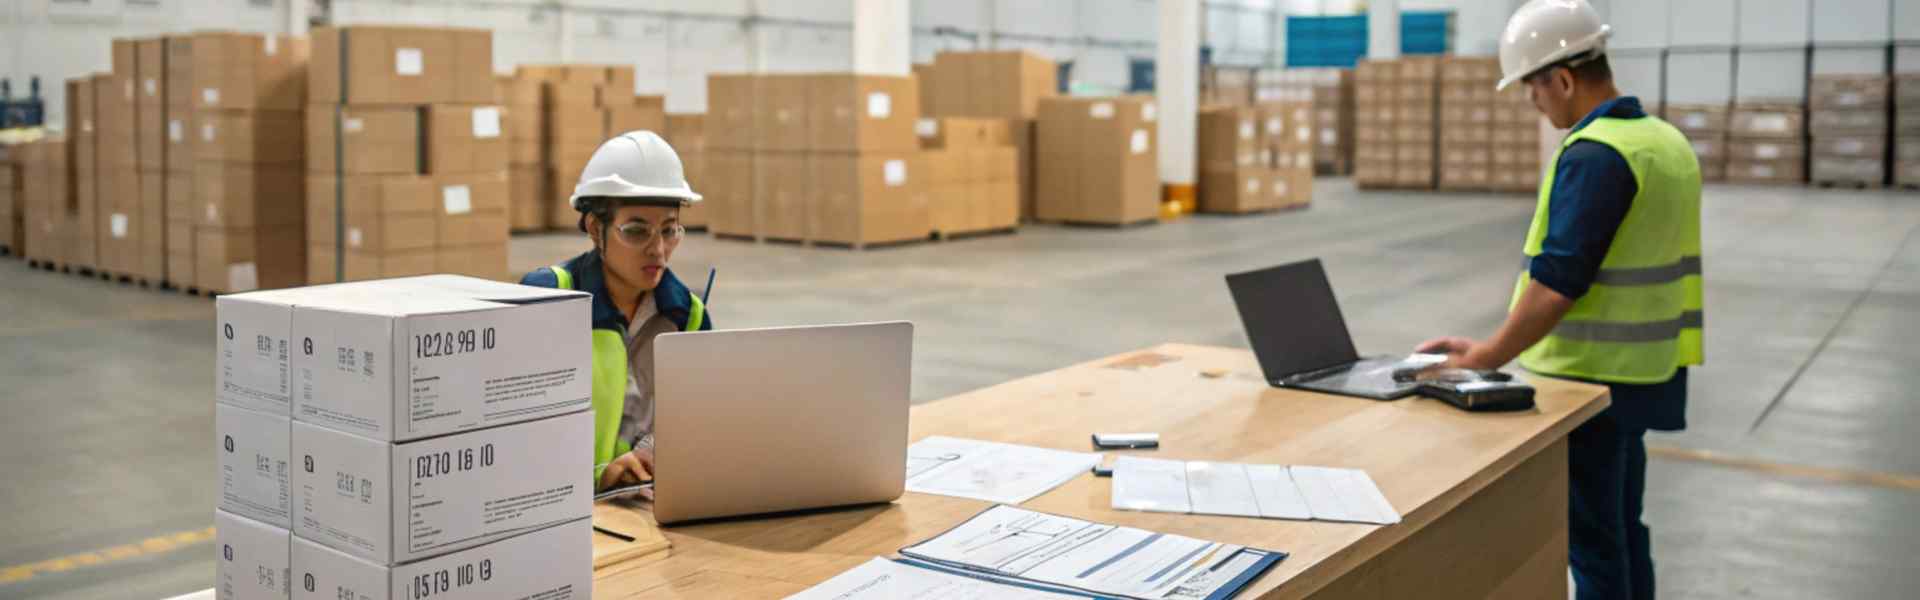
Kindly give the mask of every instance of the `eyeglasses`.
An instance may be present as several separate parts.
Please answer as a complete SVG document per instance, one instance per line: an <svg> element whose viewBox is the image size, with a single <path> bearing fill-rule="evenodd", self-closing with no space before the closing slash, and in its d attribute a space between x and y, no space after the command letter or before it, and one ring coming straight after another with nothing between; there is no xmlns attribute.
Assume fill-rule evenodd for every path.
<svg viewBox="0 0 1920 600"><path fill-rule="evenodd" d="M663 225L657 228L651 227L641 222L627 222L615 228L619 240L625 245L638 248L650 245L657 238L670 244L679 242L685 233L685 227L676 223Z"/></svg>

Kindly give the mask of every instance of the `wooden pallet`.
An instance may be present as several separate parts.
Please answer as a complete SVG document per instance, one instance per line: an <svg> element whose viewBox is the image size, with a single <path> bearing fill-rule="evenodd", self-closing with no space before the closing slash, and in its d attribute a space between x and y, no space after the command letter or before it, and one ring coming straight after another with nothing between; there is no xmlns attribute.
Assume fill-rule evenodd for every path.
<svg viewBox="0 0 1920 600"><path fill-rule="evenodd" d="M1810 183L1820 188L1830 189L1841 188L1861 190L1882 187L1881 183L1877 181L1871 182L1860 180L1836 179L1830 179L1826 180L1814 180Z"/></svg>
<svg viewBox="0 0 1920 600"><path fill-rule="evenodd" d="M1106 229L1119 230L1133 228L1160 223L1158 217L1153 217L1135 221L1120 223L1065 220L1038 220L1037 223L1066 227L1094 229Z"/></svg>
<svg viewBox="0 0 1920 600"><path fill-rule="evenodd" d="M1006 235L1014 235L1019 228L1010 226L1006 227L964 231L936 231L933 235L934 240L945 242Z"/></svg>

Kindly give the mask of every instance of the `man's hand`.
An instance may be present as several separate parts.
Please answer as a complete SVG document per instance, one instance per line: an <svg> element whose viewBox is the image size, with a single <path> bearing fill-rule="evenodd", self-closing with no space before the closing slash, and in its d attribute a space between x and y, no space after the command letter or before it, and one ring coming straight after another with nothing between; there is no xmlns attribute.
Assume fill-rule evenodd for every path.
<svg viewBox="0 0 1920 600"><path fill-rule="evenodd" d="M1460 337L1441 337L1426 341L1416 346L1415 353L1438 353L1448 355L1445 362L1429 367L1429 371L1450 368L1474 369L1479 370L1499 368L1503 363L1496 363L1487 358L1480 343L1468 338Z"/></svg>
<svg viewBox="0 0 1920 600"><path fill-rule="evenodd" d="M616 458L607 465L602 474L599 489L636 485L652 480L653 453L651 448L640 448Z"/></svg>

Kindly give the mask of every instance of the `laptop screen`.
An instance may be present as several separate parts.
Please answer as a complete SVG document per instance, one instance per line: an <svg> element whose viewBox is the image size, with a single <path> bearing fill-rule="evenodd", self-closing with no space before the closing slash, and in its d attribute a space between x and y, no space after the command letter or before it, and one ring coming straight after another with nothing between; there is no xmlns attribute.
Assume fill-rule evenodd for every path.
<svg viewBox="0 0 1920 600"><path fill-rule="evenodd" d="M1359 358L1319 258L1227 276L1227 283L1242 320L1248 339L1266 378L1271 382L1295 374L1357 361Z"/></svg>

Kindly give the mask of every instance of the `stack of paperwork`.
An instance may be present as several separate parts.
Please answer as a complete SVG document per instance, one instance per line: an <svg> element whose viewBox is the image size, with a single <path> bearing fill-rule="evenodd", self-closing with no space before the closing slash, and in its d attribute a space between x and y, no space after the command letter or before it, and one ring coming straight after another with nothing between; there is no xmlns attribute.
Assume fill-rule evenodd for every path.
<svg viewBox="0 0 1920 600"><path fill-rule="evenodd" d="M1120 457L1114 465L1112 504L1114 509L1301 520L1315 520L1386 524L1398 523L1401 518L1365 471L1322 467L1225 463Z"/></svg>

